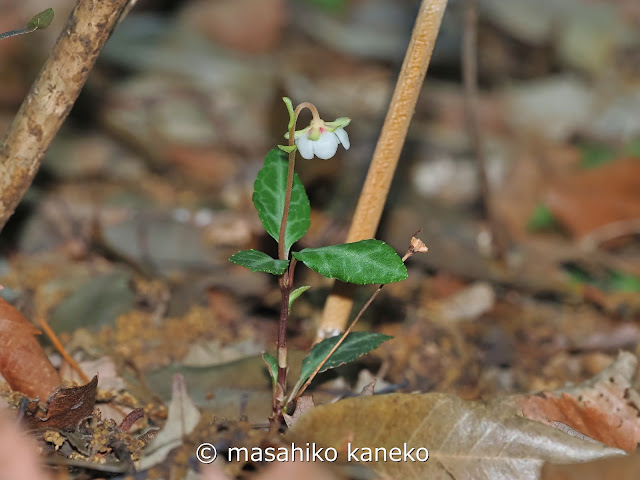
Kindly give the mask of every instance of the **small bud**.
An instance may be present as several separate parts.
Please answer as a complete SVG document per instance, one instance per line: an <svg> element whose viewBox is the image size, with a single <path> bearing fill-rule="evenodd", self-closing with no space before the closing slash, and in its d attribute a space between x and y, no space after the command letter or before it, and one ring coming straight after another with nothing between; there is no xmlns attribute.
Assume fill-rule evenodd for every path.
<svg viewBox="0 0 640 480"><path fill-rule="evenodd" d="M404 262L414 254L417 253L428 253L428 248L424 242L415 236L422 230L413 235L411 239L409 248L401 260Z"/></svg>
<svg viewBox="0 0 640 480"><path fill-rule="evenodd" d="M411 240L410 244L412 249L414 253L426 253L428 252L428 248L424 242L418 238L414 236Z"/></svg>

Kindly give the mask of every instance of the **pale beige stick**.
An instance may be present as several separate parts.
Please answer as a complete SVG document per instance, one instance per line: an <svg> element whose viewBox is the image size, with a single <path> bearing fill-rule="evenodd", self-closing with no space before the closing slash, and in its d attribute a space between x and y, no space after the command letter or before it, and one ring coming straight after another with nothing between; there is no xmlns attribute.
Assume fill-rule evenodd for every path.
<svg viewBox="0 0 640 480"><path fill-rule="evenodd" d="M20 108L0 145L0 230L2 229L22 198L37 172L44 154L73 106L101 50L129 0L78 0L49 57Z"/></svg>
<svg viewBox="0 0 640 480"><path fill-rule="evenodd" d="M447 4L447 0L422 0L411 38L391 102L354 215L347 239L347 243L371 238L375 235L390 186L414 111L418 96L421 90L445 9ZM353 286L336 281L325 305L322 320L317 333L317 341L344 331L353 305L352 295Z"/></svg>

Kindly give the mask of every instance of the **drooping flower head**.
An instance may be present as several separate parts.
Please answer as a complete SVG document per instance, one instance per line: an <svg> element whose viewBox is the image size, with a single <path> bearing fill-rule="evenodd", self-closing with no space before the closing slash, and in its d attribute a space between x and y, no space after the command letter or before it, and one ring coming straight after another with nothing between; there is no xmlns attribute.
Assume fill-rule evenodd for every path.
<svg viewBox="0 0 640 480"><path fill-rule="evenodd" d="M347 151L350 147L348 133L343 129L351 122L350 118L344 117L339 118L332 122L326 122L320 119L314 106L311 112L314 114L310 125L303 129L295 131L294 136L295 144L301 156L306 159L311 159L315 156L322 159L330 159L336 154L338 145L342 144ZM294 118L294 113L289 99L285 97L284 101L288 108L292 119ZM288 131L284 136L289 139ZM288 151L286 146L281 149Z"/></svg>
<svg viewBox="0 0 640 480"><path fill-rule="evenodd" d="M306 159L312 159L314 155L321 159L330 159L335 155L339 144L342 144L347 151L350 147L348 134L344 129L350 122L349 118L343 117L331 122L325 122L322 120L312 120L310 125L304 129L295 132L294 139L301 156Z"/></svg>

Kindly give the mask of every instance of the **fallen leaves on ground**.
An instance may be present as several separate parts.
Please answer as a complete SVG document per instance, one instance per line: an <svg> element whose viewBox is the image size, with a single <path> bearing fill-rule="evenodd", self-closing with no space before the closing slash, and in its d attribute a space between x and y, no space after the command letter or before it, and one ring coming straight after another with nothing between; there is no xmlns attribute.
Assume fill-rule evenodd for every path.
<svg viewBox="0 0 640 480"><path fill-rule="evenodd" d="M540 480L599 480L606 479L627 480L636 480L640 471L640 455L632 455L634 456L605 458L581 464L563 465L559 465L545 464L542 469Z"/></svg>
<svg viewBox="0 0 640 480"><path fill-rule="evenodd" d="M500 402L485 404L478 402L467 402L453 395L437 393L422 394L397 394L347 399L334 404L317 407L302 417L290 431L293 438L336 449L341 459L348 460L349 449L361 448L355 455L365 454L364 449L385 448L387 452L396 446L399 450L426 448L429 453L429 461L381 461L366 463L379 473L397 478L427 478L431 479L472 478L476 480L489 479L537 479L543 462L563 463L582 462L589 460L624 454L622 450L611 448L570 436L556 429L523 418Z"/></svg>
<svg viewBox="0 0 640 480"><path fill-rule="evenodd" d="M56 392L43 404L37 401L32 401L27 404L25 413L24 422L29 429L39 429L44 428L64 430L69 429L74 429L81 420L91 415L96 401L96 391L99 377L95 376L87 385L61 388Z"/></svg>
<svg viewBox="0 0 640 480"><path fill-rule="evenodd" d="M172 391L172 397L169 407L167 421L162 430L158 433L145 450L144 455L141 459L139 465L139 470L145 470L163 461L167 456L171 450L181 445L184 437L193 431L200 419L200 413L189 396L186 387L184 378L178 374L173 376Z"/></svg>
<svg viewBox="0 0 640 480"><path fill-rule="evenodd" d="M522 413L527 418L545 423L560 422L569 426L582 434L601 442L609 446L634 452L640 442L640 396L631 383L637 367L637 358L628 352L622 352L616 361L592 380L577 387L558 392L547 392L534 396L527 396L522 399Z"/></svg>
<svg viewBox="0 0 640 480"><path fill-rule="evenodd" d="M0 372L12 389L32 398L46 399L62 382L58 374L35 337L40 331L19 312L4 299L0 298Z"/></svg>
<svg viewBox="0 0 640 480"><path fill-rule="evenodd" d="M630 158L618 160L598 168L590 169L558 182L550 187L546 195L546 202L553 214L571 233L574 237L581 238L592 233L597 229L616 222L640 219L640 161L636 158Z"/></svg>

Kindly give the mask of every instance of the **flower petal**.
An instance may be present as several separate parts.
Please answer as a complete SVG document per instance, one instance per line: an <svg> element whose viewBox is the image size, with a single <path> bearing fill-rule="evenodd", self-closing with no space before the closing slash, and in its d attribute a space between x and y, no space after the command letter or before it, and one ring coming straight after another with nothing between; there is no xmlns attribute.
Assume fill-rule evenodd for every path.
<svg viewBox="0 0 640 480"><path fill-rule="evenodd" d="M313 142L313 150L315 154L318 158L326 160L332 158L335 154L337 150L339 142L338 137L334 133L330 132L324 132L317 141Z"/></svg>
<svg viewBox="0 0 640 480"><path fill-rule="evenodd" d="M342 128L339 128L334 131L334 133L337 137L340 143L344 146L345 150L348 150L350 147L350 143L348 135L346 131Z"/></svg>
<svg viewBox="0 0 640 480"><path fill-rule="evenodd" d="M308 160L312 159L314 155L314 142L308 139L309 138L305 135L295 139L296 144L299 152L302 157Z"/></svg>

